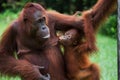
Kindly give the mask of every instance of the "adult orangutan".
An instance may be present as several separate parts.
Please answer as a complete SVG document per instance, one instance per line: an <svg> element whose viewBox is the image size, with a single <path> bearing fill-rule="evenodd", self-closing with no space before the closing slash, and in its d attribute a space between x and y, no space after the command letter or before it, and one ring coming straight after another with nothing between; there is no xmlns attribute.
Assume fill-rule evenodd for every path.
<svg viewBox="0 0 120 80"><path fill-rule="evenodd" d="M40 5L36 3L30 3L26 4L18 18L13 22L11 24L3 34L0 41L0 72L4 74L17 75L19 75L25 80L67 80L67 78L65 72L65 68L64 63L58 42L58 39L56 35L56 30L60 30L64 31L69 29L74 28L80 31L81 32L80 34L84 37L85 32L84 25L84 19L85 18L76 16L70 15L61 14L57 12L53 11L47 11ZM117 1L115 0L99 0L97 4L93 7L91 15L92 15L92 19L94 24L93 28L95 31L99 27L98 24L106 18L110 13L114 11L113 7L116 5ZM13 55L16 52L18 55L18 59L15 59ZM84 47L85 48L89 46Z"/></svg>
<svg viewBox="0 0 120 80"><path fill-rule="evenodd" d="M64 23L61 23L61 21L57 22L54 20L59 18L56 18L61 16L58 16L63 14L58 14L55 19L52 17L53 15L49 13L40 5L36 3L29 3L27 4L26 4L18 18L12 23L11 24L3 34L1 39L0 46L0 69L1 73L6 74L15 75L19 75L25 80L50 80L48 79L55 80L65 80L67 79L65 74L64 67L64 63L61 52L59 48L59 44L57 44L58 40L58 39L55 34L55 28L60 28L61 30L65 30L74 27L76 27L76 24L70 23L71 21L75 23L76 23L76 17L65 15L63 15L63 17L67 17L71 20L64 20L69 22ZM18 59L13 58L13 54L15 51L18 55ZM63 25L67 25L64 28L59 26L63 24ZM40 68L43 67L42 69Z"/></svg>

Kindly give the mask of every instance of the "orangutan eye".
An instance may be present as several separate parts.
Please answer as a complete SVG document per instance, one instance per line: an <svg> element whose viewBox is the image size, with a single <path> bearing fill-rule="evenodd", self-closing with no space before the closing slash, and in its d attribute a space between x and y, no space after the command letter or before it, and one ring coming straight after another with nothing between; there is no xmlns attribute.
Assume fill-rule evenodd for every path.
<svg viewBox="0 0 120 80"><path fill-rule="evenodd" d="M42 17L42 21L45 21L47 19L44 17Z"/></svg>
<svg viewBox="0 0 120 80"><path fill-rule="evenodd" d="M40 18L36 21L39 23L45 22L46 18L44 17Z"/></svg>
<svg viewBox="0 0 120 80"><path fill-rule="evenodd" d="M42 21L42 19L38 19L38 21L36 22L41 23Z"/></svg>

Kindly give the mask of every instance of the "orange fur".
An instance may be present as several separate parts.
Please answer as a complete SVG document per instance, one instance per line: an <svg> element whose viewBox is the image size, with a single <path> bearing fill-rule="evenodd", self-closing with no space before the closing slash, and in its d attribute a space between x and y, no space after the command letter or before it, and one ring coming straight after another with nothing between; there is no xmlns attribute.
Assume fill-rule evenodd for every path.
<svg viewBox="0 0 120 80"><path fill-rule="evenodd" d="M47 22L48 26L50 29L50 34L51 36L49 40L47 41L50 43L46 45L51 47L46 49L43 52L47 53L43 55L45 57L43 57L40 55L36 55L35 52L33 54L31 53L29 60L33 60L31 61L26 61L25 59L21 61L22 60L16 60L13 55L13 53L18 51L18 48L19 46L16 40L16 38L20 38L19 37L17 33L22 33L22 27L24 30L25 26L24 27L22 23L23 23L22 18L23 15L19 16L17 20L16 20L12 23L11 24L3 34L1 38L0 45L0 72L5 73L3 74L17 75L17 74L21 76L27 80L36 80L40 78L40 72L38 72L39 70L32 66L34 65L33 64L42 65L41 64L42 61L45 66L47 66L46 61L47 62L51 64L48 65L49 68L48 73L52 74L51 75L51 80L67 80L64 69L64 65L62 57L60 50L59 45L56 45L57 43L57 38L56 33L55 35L56 30L60 30L64 31L69 29L74 28L78 29L80 33L80 41L81 41L79 45L81 45L77 48L78 52L80 48L80 53L82 50L83 54L90 51L89 50L89 49L93 51L95 50L94 44L91 48L92 43L91 42L93 39L95 42L93 35L89 35L86 33L90 31L88 30L85 30L90 28L88 27L90 26L86 26L83 24L89 25L86 23L90 23L91 25L91 22L84 21L85 19L88 20L87 18L70 15L68 15L62 14L58 12L54 12L46 11L46 9L44 13L46 16L48 21ZM97 5L96 3L94 7L93 5L92 14L91 12L92 19L93 23L92 21L93 30L92 29L92 27L90 30L91 30L90 34L93 31L95 31L96 31L99 26L100 23L110 14L114 11L114 5L116 5L117 1L118 0L98 0ZM26 37L25 36L22 40L23 44L27 42L30 46L28 46L28 48L30 47L34 48L38 50L39 47L42 46L37 44L33 46L33 43L36 43L36 41L29 41L32 39L26 39ZM86 46L81 47L82 43L84 44L84 43L82 39L85 39L86 42L88 42ZM42 8L38 10L44 9L41 5L37 4L36 3L37 8ZM28 32L30 28L30 23L27 27L28 29L27 30ZM29 13L36 12L31 9L29 10L33 12L31 12ZM28 13L27 13L31 18L32 15ZM41 51L38 51L38 53L41 53ZM47 55L47 60L45 55ZM33 20L33 18L29 19L32 20ZM36 51L37 50L33 50L31 51ZM25 35L21 35L22 37ZM26 40L26 42L23 41L24 40ZM84 60L86 60L85 62L88 60L86 59ZM24 6L27 7L29 6ZM25 14L24 16L26 17ZM26 55L21 55L24 56ZM34 55L35 55L37 56L33 56ZM17 31L16 29L17 27ZM54 43L55 45L53 45ZM30 63L34 63L32 64ZM36 58L37 57L37 60ZM41 62L38 62L39 61ZM28 67L25 67L26 66ZM86 73L86 70L85 71Z"/></svg>
<svg viewBox="0 0 120 80"><path fill-rule="evenodd" d="M97 48L95 44L96 42L95 35L97 30L100 26L101 23L105 21L108 16L114 11L115 11L117 3L117 0L98 0L98 2L94 5L92 9L88 10L82 12L82 16L81 16L83 20L83 27L84 25L83 30L84 35L82 35L82 39L83 39L85 40L80 42L83 44L80 44L77 48L78 52L83 52L92 53L97 51Z"/></svg>
<svg viewBox="0 0 120 80"><path fill-rule="evenodd" d="M60 43L64 45L65 51L64 57L66 65L67 73L67 74L69 78L69 79L74 80L100 80L100 77L98 65L97 67L96 64L91 63L91 61L89 59L89 54L84 52L79 52L81 53L76 52L76 49L75 49L79 44L79 34L77 30L73 29L70 30L65 33L65 35L59 37L60 41ZM73 43L78 42L75 44Z"/></svg>
<svg viewBox="0 0 120 80"><path fill-rule="evenodd" d="M82 13L82 17L84 21L84 25L83 23L84 27L84 31L83 29L84 33L84 38L83 36L84 40L83 42L82 40L82 44L77 47L80 49L77 49L79 53L80 52L84 52L91 53L97 51L97 48L95 44L96 40L95 37L95 33L94 32L92 19L91 12L93 10L87 10L89 11L85 11Z"/></svg>
<svg viewBox="0 0 120 80"><path fill-rule="evenodd" d="M99 28L100 24L104 22L109 15L114 11L116 10L117 6L117 0L98 0L98 1L92 8L92 13L91 13L94 27L93 27L96 32L98 28Z"/></svg>

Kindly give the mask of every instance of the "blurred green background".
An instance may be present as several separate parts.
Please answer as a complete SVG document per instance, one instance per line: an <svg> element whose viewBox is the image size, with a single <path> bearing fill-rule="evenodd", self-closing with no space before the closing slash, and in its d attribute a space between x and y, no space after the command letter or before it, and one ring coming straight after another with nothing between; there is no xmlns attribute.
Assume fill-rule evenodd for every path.
<svg viewBox="0 0 120 80"><path fill-rule="evenodd" d="M106 21L105 23L101 24L101 28L99 30L97 36L96 34L97 41L96 45L97 44L99 50L96 55L91 55L91 61L96 63L100 66L101 74L101 80L117 80L117 47L117 11L114 12L114 13L110 15L110 16ZM39 3L46 9L56 10L57 11L63 13L69 14L73 14L77 11L81 11L89 9L98 1L96 0L63 0L0 0L0 35L2 34L7 27L12 21L18 17L19 13L23 7L27 2L35 2ZM20 78L18 77L10 77L1 75L0 78L0 80L20 80Z"/></svg>

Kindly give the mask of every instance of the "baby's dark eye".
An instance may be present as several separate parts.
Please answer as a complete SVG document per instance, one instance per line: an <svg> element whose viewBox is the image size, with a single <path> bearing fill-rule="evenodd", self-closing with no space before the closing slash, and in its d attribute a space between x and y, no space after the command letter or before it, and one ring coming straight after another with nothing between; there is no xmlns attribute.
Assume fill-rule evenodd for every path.
<svg viewBox="0 0 120 80"><path fill-rule="evenodd" d="M67 39L71 39L71 35L67 35L67 37L66 35Z"/></svg>
<svg viewBox="0 0 120 80"><path fill-rule="evenodd" d="M68 37L71 38L70 34Z"/></svg>

